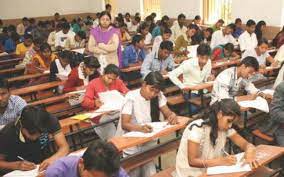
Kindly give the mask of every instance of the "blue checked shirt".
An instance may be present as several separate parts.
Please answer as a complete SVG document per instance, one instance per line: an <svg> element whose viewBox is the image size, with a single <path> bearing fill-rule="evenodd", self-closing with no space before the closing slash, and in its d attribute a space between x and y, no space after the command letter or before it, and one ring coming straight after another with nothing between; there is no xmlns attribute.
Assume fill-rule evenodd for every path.
<svg viewBox="0 0 284 177"><path fill-rule="evenodd" d="M21 114L21 112L23 109L27 104L25 100L18 96L11 95L8 101L8 104L4 113L0 113L0 126L3 126L11 122L16 120Z"/></svg>
<svg viewBox="0 0 284 177"><path fill-rule="evenodd" d="M142 65L141 70L141 74L143 77L144 78L146 77L148 73L158 71L160 72L164 70L169 71L173 70L175 68L174 65L174 61L172 57L172 55L168 55L170 56L164 60L162 60L158 59L158 51L153 51L147 55Z"/></svg>

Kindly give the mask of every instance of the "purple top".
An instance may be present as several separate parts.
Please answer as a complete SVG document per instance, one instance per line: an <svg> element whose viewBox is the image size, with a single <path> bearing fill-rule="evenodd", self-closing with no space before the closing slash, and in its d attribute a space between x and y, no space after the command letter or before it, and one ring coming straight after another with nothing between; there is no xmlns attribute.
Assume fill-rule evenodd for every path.
<svg viewBox="0 0 284 177"><path fill-rule="evenodd" d="M117 34L119 38L119 43L117 51L117 53L119 61L119 66L122 66L122 57L121 44L121 40L120 35L121 37L120 30L111 26L107 31L102 31L100 26L98 26L96 27L91 29L90 34L91 35L93 36L97 43L102 43L107 44L110 40L112 38L113 34Z"/></svg>
<svg viewBox="0 0 284 177"><path fill-rule="evenodd" d="M80 157L78 156L67 156L62 158L61 158L53 163L53 164L49 166L45 172L45 177L78 177L78 164ZM112 177L129 177L125 171L121 168L117 174Z"/></svg>

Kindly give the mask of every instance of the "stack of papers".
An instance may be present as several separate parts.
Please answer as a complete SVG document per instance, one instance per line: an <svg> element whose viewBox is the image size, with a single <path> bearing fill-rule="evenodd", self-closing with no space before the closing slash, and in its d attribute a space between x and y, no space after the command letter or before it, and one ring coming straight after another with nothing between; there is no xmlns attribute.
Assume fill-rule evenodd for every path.
<svg viewBox="0 0 284 177"><path fill-rule="evenodd" d="M121 93L116 90L111 90L113 91L110 91L99 93L99 98L100 100L103 104L100 108L95 111L97 113L108 112L113 111L117 111L121 110L122 107L125 101L125 99L123 95L121 95Z"/></svg>
<svg viewBox="0 0 284 177"><path fill-rule="evenodd" d="M38 169L39 171L39 165L37 165L37 167L33 170L28 171L24 171L16 170L9 173L3 176L4 177L37 177L39 174Z"/></svg>
<svg viewBox="0 0 284 177"><path fill-rule="evenodd" d="M258 96L255 100L243 101L238 102L238 104L242 107L250 108L254 108L267 113L269 112L269 107L266 99L263 98Z"/></svg>
<svg viewBox="0 0 284 177"><path fill-rule="evenodd" d="M153 130L151 133L146 133L135 131L129 132L123 135L123 137L151 137L164 130L170 127L172 127L172 125L169 125L168 122L150 122L152 123L147 123L147 125L151 126Z"/></svg>
<svg viewBox="0 0 284 177"><path fill-rule="evenodd" d="M251 171L251 167L247 164L243 165L243 160L244 153L240 153L235 155L236 159L237 157L237 163L235 165L229 166L219 166L211 167L207 168L207 175L213 175L229 173L244 172Z"/></svg>

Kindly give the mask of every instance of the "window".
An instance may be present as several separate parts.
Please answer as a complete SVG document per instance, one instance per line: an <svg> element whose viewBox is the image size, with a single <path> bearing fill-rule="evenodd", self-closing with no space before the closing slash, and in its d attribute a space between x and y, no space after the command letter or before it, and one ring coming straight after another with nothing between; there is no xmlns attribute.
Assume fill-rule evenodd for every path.
<svg viewBox="0 0 284 177"><path fill-rule="evenodd" d="M144 7L140 10L142 10L141 15L144 17L146 17L152 13L155 12L157 15L156 19L160 19L161 17L161 13L160 0L141 0L144 1L140 4Z"/></svg>
<svg viewBox="0 0 284 177"><path fill-rule="evenodd" d="M203 16L205 24L214 24L219 19L223 19L225 22L227 24L231 22L232 22L232 0L203 0Z"/></svg>

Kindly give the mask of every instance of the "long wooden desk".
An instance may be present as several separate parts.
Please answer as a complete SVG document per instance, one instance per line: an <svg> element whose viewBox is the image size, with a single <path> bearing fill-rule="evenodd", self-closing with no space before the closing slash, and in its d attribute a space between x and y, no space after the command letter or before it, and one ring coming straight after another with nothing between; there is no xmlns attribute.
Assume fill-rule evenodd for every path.
<svg viewBox="0 0 284 177"><path fill-rule="evenodd" d="M37 78L47 76L49 76L49 73L37 73L35 74L28 74L20 76L14 77L7 79L8 84L10 84L16 82L24 81Z"/></svg>
<svg viewBox="0 0 284 177"><path fill-rule="evenodd" d="M257 159L260 165L263 166L284 155L284 148L282 147L273 146L267 145L261 145L257 146ZM213 175L203 175L200 177L243 177L248 176L256 171L256 169L253 170L248 172L231 173L227 174Z"/></svg>
<svg viewBox="0 0 284 177"><path fill-rule="evenodd" d="M17 89L11 91L11 94L16 95L20 95L18 96L24 95L35 94L39 91L41 91L57 87L58 86L63 84L63 82L61 81L53 81L55 82L51 82L37 85L21 88Z"/></svg>

